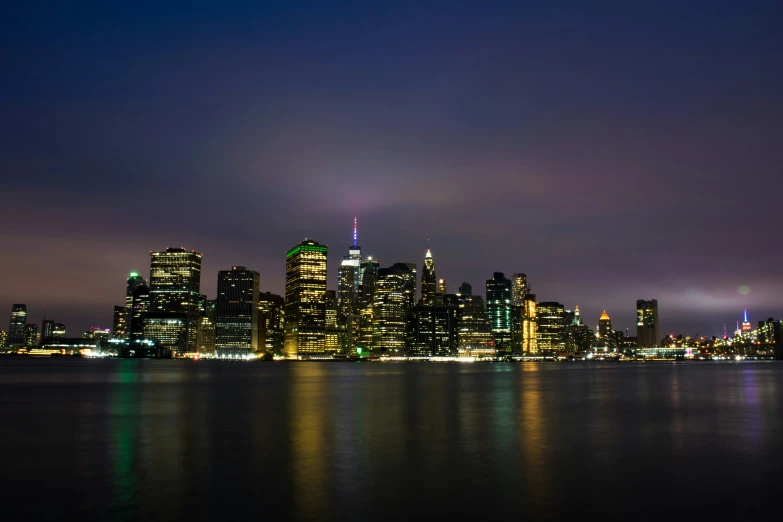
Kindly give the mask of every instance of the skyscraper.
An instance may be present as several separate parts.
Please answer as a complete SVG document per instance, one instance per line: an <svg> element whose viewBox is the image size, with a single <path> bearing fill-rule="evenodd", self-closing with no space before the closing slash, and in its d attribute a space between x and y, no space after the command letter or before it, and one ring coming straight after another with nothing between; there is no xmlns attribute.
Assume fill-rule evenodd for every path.
<svg viewBox="0 0 783 522"><path fill-rule="evenodd" d="M522 350L524 355L537 355L539 351L538 349L537 330L537 307L535 294L528 293L525 298L523 306L523 339Z"/></svg>
<svg viewBox="0 0 783 522"><path fill-rule="evenodd" d="M145 279L136 272L131 272L127 280L126 287L126 308L129 309L132 307L133 296L136 289L141 286L147 286Z"/></svg>
<svg viewBox="0 0 783 522"><path fill-rule="evenodd" d="M222 270L218 272L215 324L215 351L217 356L237 356L250 355L258 350L258 322L259 318L258 307L260 276L258 272L250 270L243 266L234 266L229 270Z"/></svg>
<svg viewBox="0 0 783 522"><path fill-rule="evenodd" d="M537 342L539 351L549 354L564 350L565 346L565 341L564 306L556 302L540 302L536 304L537 326Z"/></svg>
<svg viewBox="0 0 783 522"><path fill-rule="evenodd" d="M204 301L203 310L200 310L199 325L197 340L197 350L200 354L211 355L216 355L215 342L216 314L217 300L215 299Z"/></svg>
<svg viewBox="0 0 783 522"><path fill-rule="evenodd" d="M609 316L605 309L599 319L598 328L598 336L599 346L608 348L611 344L610 340L612 331L611 320Z"/></svg>
<svg viewBox="0 0 783 522"><path fill-rule="evenodd" d="M487 313L493 335L495 339L495 345L498 352L506 352L511 350L511 291L512 287L511 282L502 272L495 272L492 279L486 281L486 293Z"/></svg>
<svg viewBox="0 0 783 522"><path fill-rule="evenodd" d="M169 248L164 252L150 252L151 259L150 280L150 302L149 309L144 318L144 337L159 342L161 346L172 351L187 352L196 351L199 316L199 305L203 296L199 293L202 255L194 251L189 252L182 248Z"/></svg>
<svg viewBox="0 0 783 522"><path fill-rule="evenodd" d="M357 221L354 217L353 243L338 269L338 291L337 293L339 310L343 317L348 317L358 312L358 301L361 284L361 249L357 243L358 238L357 231Z"/></svg>
<svg viewBox="0 0 783 522"><path fill-rule="evenodd" d="M346 323L341 321L338 303L337 293L333 290L327 290L325 296L325 351L327 354L334 355L348 350L349 348L346 342Z"/></svg>
<svg viewBox="0 0 783 522"><path fill-rule="evenodd" d="M529 289L528 289L526 273L513 273L511 280L512 285L511 296L511 304L514 306L523 307L526 294L527 296Z"/></svg>
<svg viewBox="0 0 783 522"><path fill-rule="evenodd" d="M288 358L304 357L323 354L325 350L325 302L327 267L327 246L306 239L286 253L285 330L284 349Z"/></svg>
<svg viewBox="0 0 783 522"><path fill-rule="evenodd" d="M24 346L26 343L26 317L27 313L25 304L13 304L10 319L7 346L11 347L20 346Z"/></svg>
<svg viewBox="0 0 783 522"><path fill-rule="evenodd" d="M38 328L37 324L25 324L25 338L24 345L28 348L34 348L38 346Z"/></svg>
<svg viewBox="0 0 783 522"><path fill-rule="evenodd" d="M445 305L427 305L419 304L408 309L407 316L406 337L406 353L410 356L450 356L457 353L457 307Z"/></svg>
<svg viewBox="0 0 783 522"><path fill-rule="evenodd" d="M421 278L421 303L427 305L431 305L435 304L437 290L435 268L434 261L430 249L428 248L425 255Z"/></svg>
<svg viewBox="0 0 783 522"><path fill-rule="evenodd" d="M130 308L123 306L114 306L113 318L112 335L112 339L125 339L129 337L129 333L127 327L127 312Z"/></svg>
<svg viewBox="0 0 783 522"><path fill-rule="evenodd" d="M435 261L432 257L432 253L428 247L426 254L424 254L424 265L421 270L421 304L430 305L435 304L436 294L438 293L437 280L435 276Z"/></svg>
<svg viewBox="0 0 783 522"><path fill-rule="evenodd" d="M42 319L41 338L41 342L42 344L49 341L53 338L54 321L47 319Z"/></svg>
<svg viewBox="0 0 783 522"><path fill-rule="evenodd" d="M64 323L55 323L53 327L53 339L59 339L66 338L67 334L66 327Z"/></svg>
<svg viewBox="0 0 783 522"><path fill-rule="evenodd" d="M395 263L391 267L379 269L375 289L372 314L373 330L372 349L379 353L389 355L403 355L405 351L407 312L415 303L416 289L416 265L409 263Z"/></svg>
<svg viewBox="0 0 783 522"><path fill-rule="evenodd" d="M495 354L494 340L486 313L483 297L471 295L471 289L469 283L463 283L460 287L460 294L462 298L461 311L458 326L458 350L461 355L478 356L491 356Z"/></svg>
<svg viewBox="0 0 783 522"><path fill-rule="evenodd" d="M637 342L639 347L658 347L660 340L658 318L658 304L656 299L650 300L637 300Z"/></svg>
<svg viewBox="0 0 783 522"><path fill-rule="evenodd" d="M9 346L8 345L8 334L6 331L0 330L0 349L4 349Z"/></svg>
<svg viewBox="0 0 783 522"><path fill-rule="evenodd" d="M134 288L131 303L131 307L126 311L127 315L127 329L129 338L134 341L144 339L144 331L145 319L150 307L150 290L148 286L144 285L139 285Z"/></svg>
<svg viewBox="0 0 783 522"><path fill-rule="evenodd" d="M261 328L260 337L262 340L260 347L263 350L275 354L282 354L283 352L284 327L285 329L283 307L284 309L284 301L283 297L269 292L264 292L259 294L260 330Z"/></svg>

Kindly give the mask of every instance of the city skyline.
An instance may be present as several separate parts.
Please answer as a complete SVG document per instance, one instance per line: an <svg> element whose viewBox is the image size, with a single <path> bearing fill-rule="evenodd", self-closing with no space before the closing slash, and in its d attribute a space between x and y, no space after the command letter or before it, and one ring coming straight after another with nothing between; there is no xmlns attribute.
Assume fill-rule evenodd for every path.
<svg viewBox="0 0 783 522"><path fill-rule="evenodd" d="M634 327L634 301L654 297L661 303L661 331L719 335L747 307L752 321L779 315L783 283L779 262L783 247L768 236L779 219L783 69L779 67L781 2L628 3L536 3L392 5L360 8L305 2L301 5L179 6L94 5L79 11L62 4L43 9L21 2L7 12L8 30L1 32L5 79L0 86L0 167L4 180L0 235L0 311L26 302L31 320L40 323L43 314L79 328L112 325L111 309L124 299L118 284L133 270L146 274L146 251L181 245L204 253L204 292L214 297L217 271L241 265L260 272L261 288L283 295L281 253L308 236L332 248L327 281L333 290L338 263L350 241L350 221L358 214L362 249L385 263L420 262L429 237L439 273L453 289L466 280L477 289L494 271L527 273L538 299L578 306L591 329L605 308L617 328Z"/></svg>
<svg viewBox="0 0 783 522"><path fill-rule="evenodd" d="M561 304L564 309L573 312L575 308L581 310L581 316L584 320L584 324L597 333L600 329L600 319L607 313L607 309L591 302L571 304L568 300L548 299L546 295L542 297L548 301L542 301L541 293L536 297L537 287L534 283L536 278L524 273L514 273L512 278L523 277L528 279L522 283L535 299L545 303L553 302ZM63 323L69 326L69 332L71 336L85 332L92 328L103 328L113 325L116 320L116 311L119 307L115 305L115 313L113 318L110 310L108 314L101 312L101 316L108 315L109 319L105 322L107 326L99 321L87 321L82 323L75 323L62 319L60 315L68 316L68 314L61 314L56 317L58 323ZM722 332L732 323L724 321L721 324L722 331L704 333L700 332L692 333L688 331L678 330L667 327L668 316L665 312L666 308L664 308L664 314L660 315L665 319L658 319L656 325L663 323L664 327L659 333L659 338L670 335L703 336L711 336L720 337ZM339 267L341 263L335 259L340 256L340 251L333 251L331 256L327 255L327 267L328 271L326 283L327 290L337 292L339 284ZM629 335L635 335L638 318L638 311L636 307L631 307L631 314L626 310L618 310L610 315L622 318L626 316L632 317L628 324L621 323L617 330L625 332ZM780 319L780 313L773 312L766 315L762 314L755 317L749 323L747 307L743 309L739 316L735 319L738 326L743 322L743 326L750 324L755 326L758 321L763 321L770 317ZM201 286L208 290L204 295L209 300L217 299L220 276L228 269L224 268L216 270L214 279L215 285L215 292L208 292L212 285L211 283L205 284L206 279L201 275ZM344 251L360 252L357 240L358 217L354 216L353 220L352 239ZM44 322L36 320L35 314L36 304L23 303L27 309L27 325L37 325L40 330ZM145 270L134 270L129 273L128 280L128 288L130 288L131 281L138 278L142 282L148 278L149 269ZM273 286L268 287L264 286L264 279L261 275L259 286L260 291L285 296L285 278L283 277L283 287L280 292L276 291ZM406 263L403 261L387 262L371 254L367 254L362 257L362 261L369 259L380 263L380 268L387 268L397 263ZM422 274L418 274L416 281L416 303L423 299L421 281ZM431 260L434 256L431 247L431 239L427 238L426 242L427 246L422 258L426 261ZM595 308L602 309L600 315L593 322L590 315L585 315L584 310L590 311ZM474 290L473 295L479 295L483 298L488 297L483 285L479 285L479 294ZM188 253L187 247L167 247L167 250ZM505 273L496 271L489 279ZM126 295L124 299L127 305L127 289L123 289ZM51 322L52 311L49 307L50 316L47 322ZM23 300L15 300L13 307L18 303L22 303ZM236 270L237 265L231 265L230 269ZM642 301L634 299L636 306ZM302 244L307 241L313 241L309 238L305 238ZM46 306L42 305L43 312L46 313ZM512 281L508 279L509 288L510 290ZM201 258L203 253L194 254ZM469 283L473 287L472 281L461 281ZM349 256L343 256L342 259L349 259ZM80 324L89 325L81 328ZM414 262L413 265L424 266ZM445 279L439 275L438 280ZM516 303L517 297L511 300ZM729 328L730 333L735 329ZM75 328L69 325L76 324ZM334 270L332 265L337 265ZM328 244L322 245L328 248ZM150 250L149 254L154 253Z"/></svg>

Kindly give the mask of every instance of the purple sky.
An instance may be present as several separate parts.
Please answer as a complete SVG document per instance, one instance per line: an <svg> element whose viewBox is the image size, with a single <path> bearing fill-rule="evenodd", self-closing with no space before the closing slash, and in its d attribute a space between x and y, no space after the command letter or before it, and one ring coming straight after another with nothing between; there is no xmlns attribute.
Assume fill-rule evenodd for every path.
<svg viewBox="0 0 783 522"><path fill-rule="evenodd" d="M380 9L363 2L332 4L324 1L238 6L142 2L121 6L18 3L0 17L0 170L3 179L0 238L0 314L16 302L27 303L31 321L39 322L46 304L48 317L66 322L72 335L92 325L111 326L112 305L123 303L125 277L133 270L149 275L149 251L179 245L204 253L202 291L214 298L217 270L240 264L261 272L263 290L284 293L284 252L306 237L329 245L329 288L336 288L336 268L350 243L353 215L359 216L359 244L385 266L397 261L421 263L429 237L438 273L453 292L464 279L479 293L493 271L526 271L538 298L577 306L593 328L605 307L617 328L634 328L636 298L658 298L663 333L719 334L748 308L751 321L783 315L782 249L779 232L783 189L783 5L779 2L610 2L604 3L402 2Z"/></svg>

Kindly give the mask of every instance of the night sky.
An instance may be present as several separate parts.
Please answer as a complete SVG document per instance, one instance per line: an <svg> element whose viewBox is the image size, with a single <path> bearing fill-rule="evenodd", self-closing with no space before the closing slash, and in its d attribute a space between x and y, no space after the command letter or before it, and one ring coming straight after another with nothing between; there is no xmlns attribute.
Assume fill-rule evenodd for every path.
<svg viewBox="0 0 783 522"><path fill-rule="evenodd" d="M658 298L662 333L719 334L748 308L751 322L783 314L783 245L780 232L783 188L783 9L781 1L707 2L386 2L317 2L164 2L106 2L4 3L0 11L0 166L2 181L0 245L0 328L5 329L12 302L27 303L31 322L40 322L45 304L48 318L66 322L71 337L92 325L111 327L112 305L123 304L126 278L132 269L149 276L149 251L179 245L203 253L202 292L215 297L217 271L238 264L260 271L263 290L284 293L285 251L306 237L329 245L329 288L336 288L336 269L350 242L353 216L359 216L359 244L385 266L397 261L421 263L430 238L438 276L446 278L450 292L467 280L479 294L494 271L526 272L538 299L577 305L592 328L605 307L617 328L635 330L635 299Z"/></svg>

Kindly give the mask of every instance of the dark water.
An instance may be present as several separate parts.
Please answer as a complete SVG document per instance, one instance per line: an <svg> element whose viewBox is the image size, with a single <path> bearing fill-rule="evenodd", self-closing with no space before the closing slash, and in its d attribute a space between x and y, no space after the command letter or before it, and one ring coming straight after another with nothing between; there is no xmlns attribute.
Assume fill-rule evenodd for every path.
<svg viewBox="0 0 783 522"><path fill-rule="evenodd" d="M0 490L4 515L25 512L28 519L120 520L289 519L316 520L404 520L409 518L494 520L586 518L647 519L694 517L698 519L771 519L782 513L783 455L783 363L510 364L270 363L0 358L0 363Z"/></svg>

